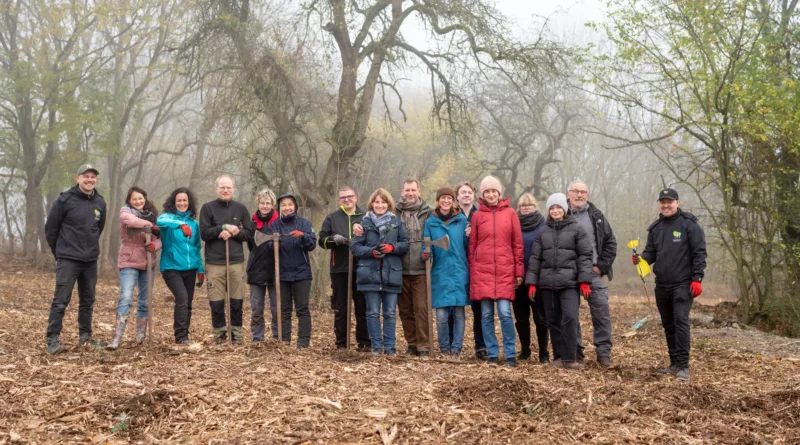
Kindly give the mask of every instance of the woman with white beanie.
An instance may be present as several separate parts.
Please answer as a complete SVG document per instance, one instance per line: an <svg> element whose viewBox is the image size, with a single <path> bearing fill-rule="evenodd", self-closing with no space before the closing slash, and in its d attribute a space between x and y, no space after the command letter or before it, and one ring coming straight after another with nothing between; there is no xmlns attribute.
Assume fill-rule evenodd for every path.
<svg viewBox="0 0 800 445"><path fill-rule="evenodd" d="M581 294L588 299L591 294L590 284L592 277L592 247L590 237L567 212L568 208L566 196L560 192L550 196L547 201L547 225L537 235L529 262L526 282L529 286L528 297L533 299L537 289L545 307L546 320L554 350L554 356L561 358L552 363L567 369L582 370L584 365L576 361L579 307Z"/></svg>
<svg viewBox="0 0 800 445"><path fill-rule="evenodd" d="M499 347L494 325L495 301L501 326L505 364L511 367L516 366L516 335L511 305L515 297L515 289L522 284L524 275L523 256L523 243L520 222L516 212L509 206L510 198L501 199L503 188L499 180L489 175L480 184L480 208L472 217L468 255L470 267L470 300L481 302L481 316L484 340L488 351L488 363L498 364Z"/></svg>

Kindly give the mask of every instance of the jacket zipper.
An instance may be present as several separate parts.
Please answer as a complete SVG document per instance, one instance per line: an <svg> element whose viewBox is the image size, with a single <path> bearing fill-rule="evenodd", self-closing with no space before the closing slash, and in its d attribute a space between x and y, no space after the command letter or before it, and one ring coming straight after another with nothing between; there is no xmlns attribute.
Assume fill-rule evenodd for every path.
<svg viewBox="0 0 800 445"><path fill-rule="evenodd" d="M496 244L496 240L497 236L496 227L496 207L492 209L493 219L493 247L494 267L495 271L494 276L494 299L497 300L497 267Z"/></svg>

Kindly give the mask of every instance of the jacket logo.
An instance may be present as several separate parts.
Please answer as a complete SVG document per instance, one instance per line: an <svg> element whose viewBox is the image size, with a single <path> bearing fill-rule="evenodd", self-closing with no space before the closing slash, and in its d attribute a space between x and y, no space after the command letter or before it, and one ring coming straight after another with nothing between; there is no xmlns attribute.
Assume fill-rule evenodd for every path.
<svg viewBox="0 0 800 445"><path fill-rule="evenodd" d="M95 221L99 221L101 217L101 213L98 209L94 209Z"/></svg>
<svg viewBox="0 0 800 445"><path fill-rule="evenodd" d="M678 231L673 231L673 242L680 242L681 240L682 233Z"/></svg>

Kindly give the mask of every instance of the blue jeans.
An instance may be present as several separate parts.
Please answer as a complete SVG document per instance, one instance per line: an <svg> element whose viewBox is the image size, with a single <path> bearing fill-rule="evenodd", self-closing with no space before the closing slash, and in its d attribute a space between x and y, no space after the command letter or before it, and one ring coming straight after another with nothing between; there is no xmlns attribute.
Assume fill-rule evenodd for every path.
<svg viewBox="0 0 800 445"><path fill-rule="evenodd" d="M394 294L382 292L364 292L366 303L366 318L368 331L373 352L388 354L396 354L396 311L398 294ZM381 306L382 304L383 324L383 330L381 330Z"/></svg>
<svg viewBox="0 0 800 445"><path fill-rule="evenodd" d="M132 268L122 268L120 271L120 297L117 308L117 313L122 314L129 314L132 304L134 287L138 285L137 308L137 318L148 317L148 310L147 289L148 287L146 270L140 270Z"/></svg>
<svg viewBox="0 0 800 445"><path fill-rule="evenodd" d="M503 339L503 350L505 359L516 358L516 335L510 300L504 299L492 300L494 299L485 299L481 301L481 315L483 335L489 358L497 358L499 354L499 347L494 326L495 300L497 304L498 319L500 319L501 331Z"/></svg>
<svg viewBox="0 0 800 445"><path fill-rule="evenodd" d="M450 306L448 307L436 308L436 322L440 351L444 354L451 352L456 353L460 353L463 345L463 340L465 328L465 312L463 306ZM451 313L453 317L453 335L450 339L450 328L448 323Z"/></svg>

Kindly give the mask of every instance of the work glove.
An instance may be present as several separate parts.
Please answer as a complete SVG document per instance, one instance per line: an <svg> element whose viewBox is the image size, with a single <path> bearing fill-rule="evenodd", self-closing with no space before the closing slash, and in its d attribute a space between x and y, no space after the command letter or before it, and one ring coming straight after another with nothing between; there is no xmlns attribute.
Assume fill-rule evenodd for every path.
<svg viewBox="0 0 800 445"><path fill-rule="evenodd" d="M430 257L430 252L423 252L421 255L423 261L427 261Z"/></svg>
<svg viewBox="0 0 800 445"><path fill-rule="evenodd" d="M533 300L536 292L536 286L534 285L529 285L528 296L530 300Z"/></svg>
<svg viewBox="0 0 800 445"><path fill-rule="evenodd" d="M379 246L382 253L385 254L389 254L393 252L395 248L393 244L382 244Z"/></svg>
<svg viewBox="0 0 800 445"><path fill-rule="evenodd" d="M380 250L376 248L377 249L372 250L372 254L374 258L378 259L382 259L385 255Z"/></svg>
<svg viewBox="0 0 800 445"><path fill-rule="evenodd" d="M160 228L157 226L152 226L151 228L151 232L154 236L159 237L160 237Z"/></svg>
<svg viewBox="0 0 800 445"><path fill-rule="evenodd" d="M154 242L150 242L150 243L145 245L145 249L149 252L154 252L156 251L156 247Z"/></svg>
<svg viewBox="0 0 800 445"><path fill-rule="evenodd" d="M633 253L632 256L632 264L637 266L640 260L640 255L636 253Z"/></svg>
<svg viewBox="0 0 800 445"><path fill-rule="evenodd" d="M589 284L587 283L581 283L580 286L580 292L583 297L587 299L590 297L591 293L591 288Z"/></svg>
<svg viewBox="0 0 800 445"><path fill-rule="evenodd" d="M205 279L205 275L202 273L198 273L197 278L196 288L200 288L203 286Z"/></svg>
<svg viewBox="0 0 800 445"><path fill-rule="evenodd" d="M290 235L295 238L299 238L304 236L304 232L299 230L295 230L291 232L290 231Z"/></svg>
<svg viewBox="0 0 800 445"><path fill-rule="evenodd" d="M695 298L702 294L702 286L701 282L697 281L692 281L691 285L690 286L690 292L693 298Z"/></svg>
<svg viewBox="0 0 800 445"><path fill-rule="evenodd" d="M334 234L331 238L337 246L339 246L347 244L348 240L347 238L343 236L338 234Z"/></svg>
<svg viewBox="0 0 800 445"><path fill-rule="evenodd" d="M191 227L190 228L187 224L183 224L178 227L182 230L184 236L187 238L191 238L193 233Z"/></svg>

